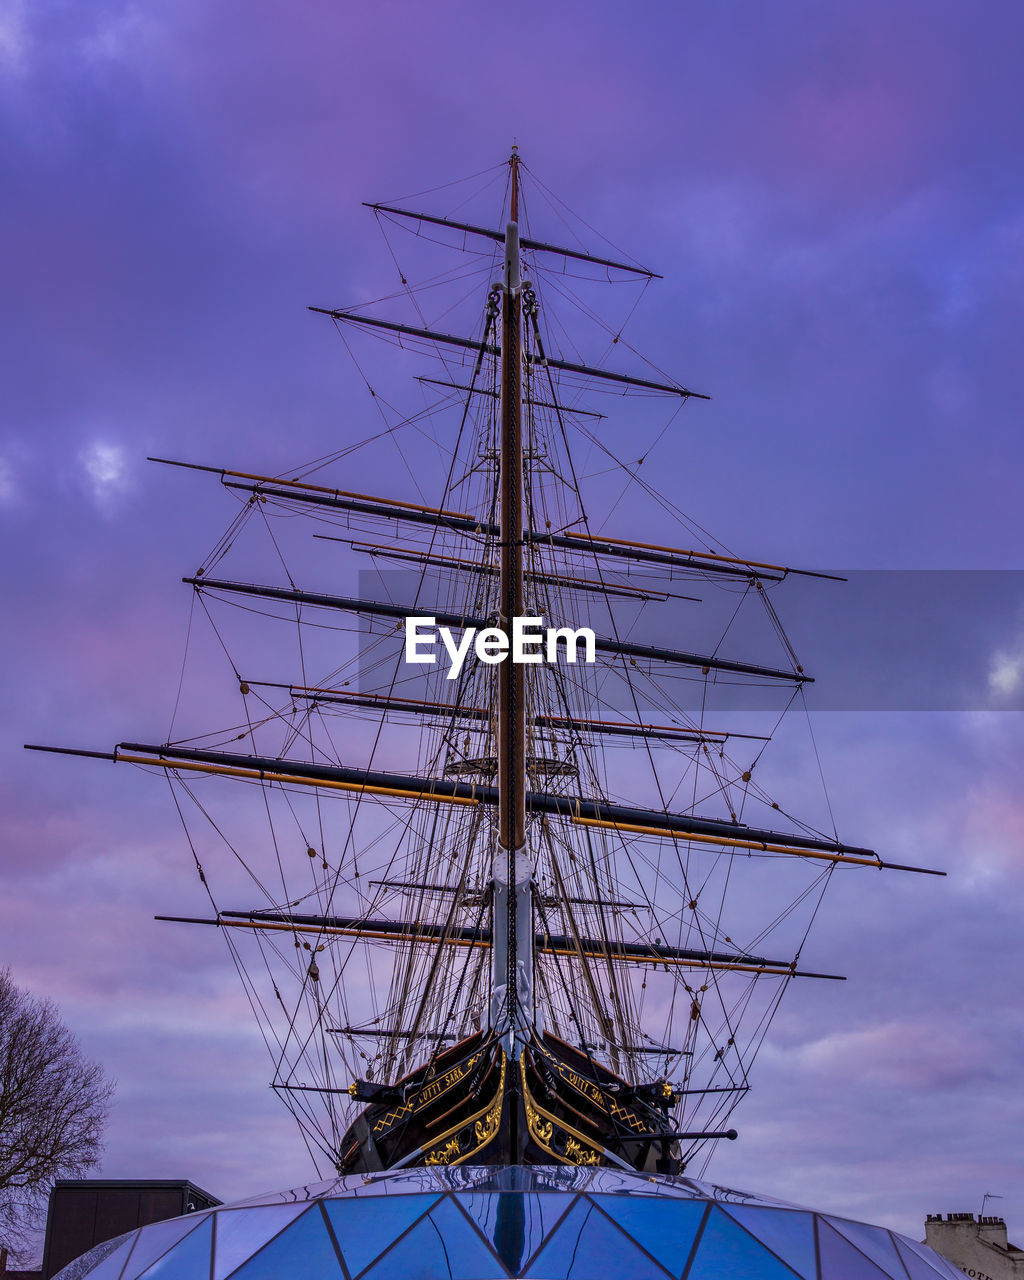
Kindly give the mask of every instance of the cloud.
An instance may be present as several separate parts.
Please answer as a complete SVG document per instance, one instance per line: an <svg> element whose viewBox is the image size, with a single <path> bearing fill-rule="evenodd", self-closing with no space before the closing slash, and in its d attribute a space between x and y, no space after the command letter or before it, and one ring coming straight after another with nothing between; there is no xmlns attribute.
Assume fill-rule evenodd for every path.
<svg viewBox="0 0 1024 1280"><path fill-rule="evenodd" d="M1024 641L1020 641L1015 649L997 651L991 661L988 677L989 690L995 700L1005 700L1017 693L1024 685Z"/></svg>
<svg viewBox="0 0 1024 1280"><path fill-rule="evenodd" d="M130 4L117 12L106 12L101 15L95 30L82 41L81 50L87 60L99 63L135 63L155 39L158 29L155 20L137 5Z"/></svg>
<svg viewBox="0 0 1024 1280"><path fill-rule="evenodd" d="M986 888L991 882L995 884L1020 876L1024 854L1024 807L1021 803L1016 780L1011 777L1007 779L985 778L968 788L959 809L962 815L960 842L962 860L959 874L964 888L976 892ZM1019 742L1009 749L1019 752Z"/></svg>
<svg viewBox="0 0 1024 1280"><path fill-rule="evenodd" d="M15 477L14 469L9 459L0 454L0 505L11 505L17 501L19 495Z"/></svg>
<svg viewBox="0 0 1024 1280"><path fill-rule="evenodd" d="M97 504L106 507L126 490L128 481L125 455L123 447L96 440L80 453L79 458Z"/></svg>
<svg viewBox="0 0 1024 1280"><path fill-rule="evenodd" d="M924 1091L957 1087L988 1074L984 1047L952 1032L948 1026L918 1019L912 1021L895 1020L847 1031L835 1032L790 1051L797 1066L812 1075L826 1075L833 1084L855 1080L861 1083L871 1081L883 1087Z"/></svg>
<svg viewBox="0 0 1024 1280"><path fill-rule="evenodd" d="M16 73L24 72L26 65L28 40L27 36L26 9L24 0L0 0L0 70Z"/></svg>

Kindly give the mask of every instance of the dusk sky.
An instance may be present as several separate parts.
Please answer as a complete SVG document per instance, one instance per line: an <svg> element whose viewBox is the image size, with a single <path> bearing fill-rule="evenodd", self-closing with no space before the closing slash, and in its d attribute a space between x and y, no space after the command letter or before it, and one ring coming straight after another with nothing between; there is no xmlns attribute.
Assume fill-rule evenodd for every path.
<svg viewBox="0 0 1024 1280"><path fill-rule="evenodd" d="M395 289L394 267L363 200L394 199L500 165L514 139L533 173L611 242L661 273L627 331L633 345L712 401L688 404L650 464L671 499L741 555L835 570L1024 570L1022 298L1024 294L1024 10L1013 0L875 0L760 4L357 2L0 0L0 294L4 339L0 428L4 761L0 784L0 962L19 984L54 1000L85 1048L118 1082L102 1175L190 1179L226 1201L312 1178L294 1123L268 1089L267 1059L220 941L154 923L154 913L194 914L201 905L165 783L133 770L23 752L24 741L110 750L117 740L163 741L173 705L190 601L182 584L234 512L215 482L147 464L149 453L270 474L338 447L376 422L330 323L305 309L364 301ZM710 1166L715 1180L923 1235L926 1212L978 1210L986 1193L1023 1245L1024 897L1024 595L973 621L971 686L985 695L962 711L821 711L813 727L841 835L897 861L943 868L948 878L837 875L815 929L814 966L849 974L848 983L790 990L734 1121L741 1134ZM615 513L615 534L666 542L671 532L643 496L627 496ZM418 501L407 476L362 460L351 487ZM922 646L919 679L948 680L949 667ZM534 233L551 240L561 229L537 202ZM964 599L952 595L950 629L963 624ZM621 443L622 417L600 427Z"/></svg>

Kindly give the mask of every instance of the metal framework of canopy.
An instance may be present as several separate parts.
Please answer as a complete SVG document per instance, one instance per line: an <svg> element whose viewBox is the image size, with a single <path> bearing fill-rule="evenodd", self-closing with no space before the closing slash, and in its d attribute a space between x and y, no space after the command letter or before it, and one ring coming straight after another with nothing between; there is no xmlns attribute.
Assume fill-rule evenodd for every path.
<svg viewBox="0 0 1024 1280"><path fill-rule="evenodd" d="M588 1170L549 1166L490 1168L465 1166L452 1169L415 1169L372 1176L350 1176L150 1225L100 1246L65 1268L55 1280L249 1280L435 1280L504 1280L508 1277L541 1277L552 1280L601 1276L608 1280L808 1280L955 1280L963 1274L927 1247L886 1229L681 1177L652 1177L603 1168Z"/></svg>

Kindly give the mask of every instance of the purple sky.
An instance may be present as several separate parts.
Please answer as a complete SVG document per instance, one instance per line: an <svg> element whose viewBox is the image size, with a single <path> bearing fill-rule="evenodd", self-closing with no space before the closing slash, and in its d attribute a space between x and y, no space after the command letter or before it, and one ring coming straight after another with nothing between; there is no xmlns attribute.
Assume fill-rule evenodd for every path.
<svg viewBox="0 0 1024 1280"><path fill-rule="evenodd" d="M268 1091L266 1059L219 944L152 923L153 913L198 906L165 787L128 771L22 753L24 740L97 747L164 736L185 634L187 573L229 518L218 490L144 463L150 452L270 472L364 432L373 410L355 399L332 326L304 309L373 297L393 287L392 265L361 202L423 189L498 164L514 136L532 170L609 239L664 274L629 330L635 345L714 401L688 406L658 460L672 497L694 518L749 555L830 568L1021 568L1024 228L1021 66L1024 12L1013 0L744 5L518 3L505 21L491 4L205 0L67 5L53 0L0 0L0 305L4 316L0 518L5 537L0 960L20 983L57 1001L84 1045L119 1082L103 1173L113 1177L188 1177L227 1199L307 1179L311 1169L291 1120ZM978 1209L983 1193L1024 1232L1020 893L1024 889L1021 713L994 709L1024 682L1024 607L990 634L991 711L820 715L814 725L841 833L901 861L946 867L948 880L848 875L833 886L816 934L816 964L850 973L842 990L791 990L736 1121L742 1139L716 1155L716 1179L921 1234L926 1211ZM620 507L617 532L665 536L649 503Z"/></svg>

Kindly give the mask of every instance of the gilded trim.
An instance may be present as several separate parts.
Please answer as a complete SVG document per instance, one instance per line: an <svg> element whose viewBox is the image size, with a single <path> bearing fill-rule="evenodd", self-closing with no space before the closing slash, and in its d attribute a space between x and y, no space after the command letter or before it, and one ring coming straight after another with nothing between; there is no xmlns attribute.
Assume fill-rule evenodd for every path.
<svg viewBox="0 0 1024 1280"><path fill-rule="evenodd" d="M624 1106L613 1096L605 1093L598 1084L575 1071L550 1050L543 1042L537 1041L535 1046L554 1067L560 1079L567 1085L592 1104L601 1107L610 1118L624 1122L637 1134L644 1134L648 1132L648 1124L633 1110Z"/></svg>
<svg viewBox="0 0 1024 1280"><path fill-rule="evenodd" d="M457 1065L440 1077L424 1085L413 1098L394 1110L387 1113L376 1121L372 1131L376 1136L385 1133L403 1118L426 1107L450 1091L468 1075L480 1060L481 1055L479 1051L464 1063Z"/></svg>
<svg viewBox="0 0 1024 1280"><path fill-rule="evenodd" d="M542 1149L560 1163L575 1165L599 1165L604 1152L603 1148L544 1109L532 1098L526 1078L525 1063L521 1060L520 1065L524 1102L529 1133ZM556 1125L566 1136L565 1154L558 1153L551 1145Z"/></svg>
<svg viewBox="0 0 1024 1280"><path fill-rule="evenodd" d="M506 1057L502 1049L498 1087L494 1101L447 1132L432 1140L430 1149L425 1153L423 1160L424 1165L456 1165L464 1162L477 1152L492 1139L499 1127L504 1104L504 1090L507 1062ZM477 1143L474 1147L461 1154L458 1134L472 1124Z"/></svg>

